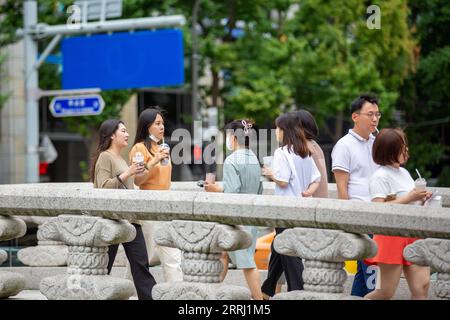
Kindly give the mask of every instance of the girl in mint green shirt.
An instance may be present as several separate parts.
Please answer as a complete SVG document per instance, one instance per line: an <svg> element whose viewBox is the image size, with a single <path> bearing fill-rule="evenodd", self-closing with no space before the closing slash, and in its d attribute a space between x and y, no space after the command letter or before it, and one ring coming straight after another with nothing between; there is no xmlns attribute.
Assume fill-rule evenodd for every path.
<svg viewBox="0 0 450 320"><path fill-rule="evenodd" d="M251 134L254 130L249 120L235 120L224 126L227 133L226 138L227 149L234 152L225 159L223 170L223 185L221 188L217 183L212 184L205 182L205 190L209 192L242 193L240 194L262 194L261 169L257 156L249 148ZM228 267L228 256L238 269L242 269L253 299L258 300L262 300L262 296L259 273L254 260L258 229L253 226L242 226L252 237L252 244L249 248L225 253L223 257L224 263L224 271L221 276L225 278Z"/></svg>

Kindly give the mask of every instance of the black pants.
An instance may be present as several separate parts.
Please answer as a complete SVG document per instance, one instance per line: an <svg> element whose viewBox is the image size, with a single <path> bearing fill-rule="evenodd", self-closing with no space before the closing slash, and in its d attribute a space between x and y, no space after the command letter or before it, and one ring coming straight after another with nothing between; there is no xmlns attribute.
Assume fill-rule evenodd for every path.
<svg viewBox="0 0 450 320"><path fill-rule="evenodd" d="M152 300L152 289L156 282L154 278L149 271L149 260L144 237L141 226L133 223L133 225L136 229L136 238L130 242L122 243L124 247L127 258L130 263L131 272L139 300ZM118 249L118 244L109 246L108 254L109 258L108 267L107 265L108 273L110 274Z"/></svg>
<svg viewBox="0 0 450 320"><path fill-rule="evenodd" d="M288 288L287 289L288 291L299 290L303 290L303 283L302 274L304 267L301 258L290 256L280 254L274 250L274 245L272 241L271 248L271 253L269 263L267 278L264 282L261 288L262 292L272 297L275 293L277 282L284 271ZM276 236L284 231L286 228L276 228Z"/></svg>

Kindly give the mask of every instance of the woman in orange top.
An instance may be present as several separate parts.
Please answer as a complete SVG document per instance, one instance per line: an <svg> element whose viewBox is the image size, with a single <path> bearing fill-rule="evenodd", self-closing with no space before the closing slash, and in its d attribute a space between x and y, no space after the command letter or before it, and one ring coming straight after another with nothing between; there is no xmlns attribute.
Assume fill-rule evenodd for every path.
<svg viewBox="0 0 450 320"><path fill-rule="evenodd" d="M132 164L135 157L139 152L143 157L144 162L146 165L146 170L141 174L135 176L135 184L142 190L169 190L171 183L171 178L172 166L170 161L169 150L159 147L164 138L164 120L159 109L148 108L141 113L139 117L137 130L134 145L129 154L130 161ZM165 277L166 282L182 281L181 258L181 251L176 248L163 247L155 244L155 249L159 256ZM163 222L152 221L142 224L150 228L155 228L159 227ZM148 241L153 241L151 235L146 234Z"/></svg>

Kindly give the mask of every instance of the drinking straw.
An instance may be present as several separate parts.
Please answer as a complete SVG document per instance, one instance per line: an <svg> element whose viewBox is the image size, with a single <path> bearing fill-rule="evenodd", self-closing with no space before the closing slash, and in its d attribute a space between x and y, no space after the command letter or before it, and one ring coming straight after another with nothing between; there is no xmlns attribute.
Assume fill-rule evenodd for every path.
<svg viewBox="0 0 450 320"><path fill-rule="evenodd" d="M417 173L420 179L422 179L422 178L417 168L415 170Z"/></svg>

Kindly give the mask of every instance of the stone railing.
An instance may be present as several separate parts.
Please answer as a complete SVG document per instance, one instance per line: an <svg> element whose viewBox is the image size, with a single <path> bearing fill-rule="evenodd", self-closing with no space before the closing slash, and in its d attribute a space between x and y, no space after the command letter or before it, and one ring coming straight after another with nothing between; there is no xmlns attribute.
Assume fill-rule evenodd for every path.
<svg viewBox="0 0 450 320"><path fill-rule="evenodd" d="M17 217L30 216L48 217L39 229L39 241L51 241L43 244L63 243L68 246L67 275L44 278L39 288L48 299L127 299L133 292L132 281L106 276L107 245L129 241L134 238L134 227L126 220L160 220L171 221L155 233L155 241L161 245L177 247L183 251L183 264L184 281L169 285L162 282L153 288L154 299L247 299L251 296L246 288L221 285L218 276L221 272L220 253L250 246L250 237L238 225L249 225L292 228L275 238L275 249L281 253L301 257L305 262L304 280L306 290L278 294L277 299L348 299L343 294L343 285L347 276L343 268L343 261L370 257L376 253L376 244L364 234L370 233L424 238L405 248L404 257L417 264L429 265L438 272L436 296L450 299L450 209L347 201L333 199L289 198L270 195L249 195L205 193L193 183L176 183L170 191L154 191L93 189L91 184L0 185L0 240L10 239L24 235L24 222ZM3 283L19 283L15 291L20 290L20 279L0 272L0 288L4 288ZM450 197L449 189L440 189L444 206L448 206ZM274 187L269 183L265 183L266 194ZM335 196L335 190L330 184L330 194ZM1 294L7 297L11 292Z"/></svg>

